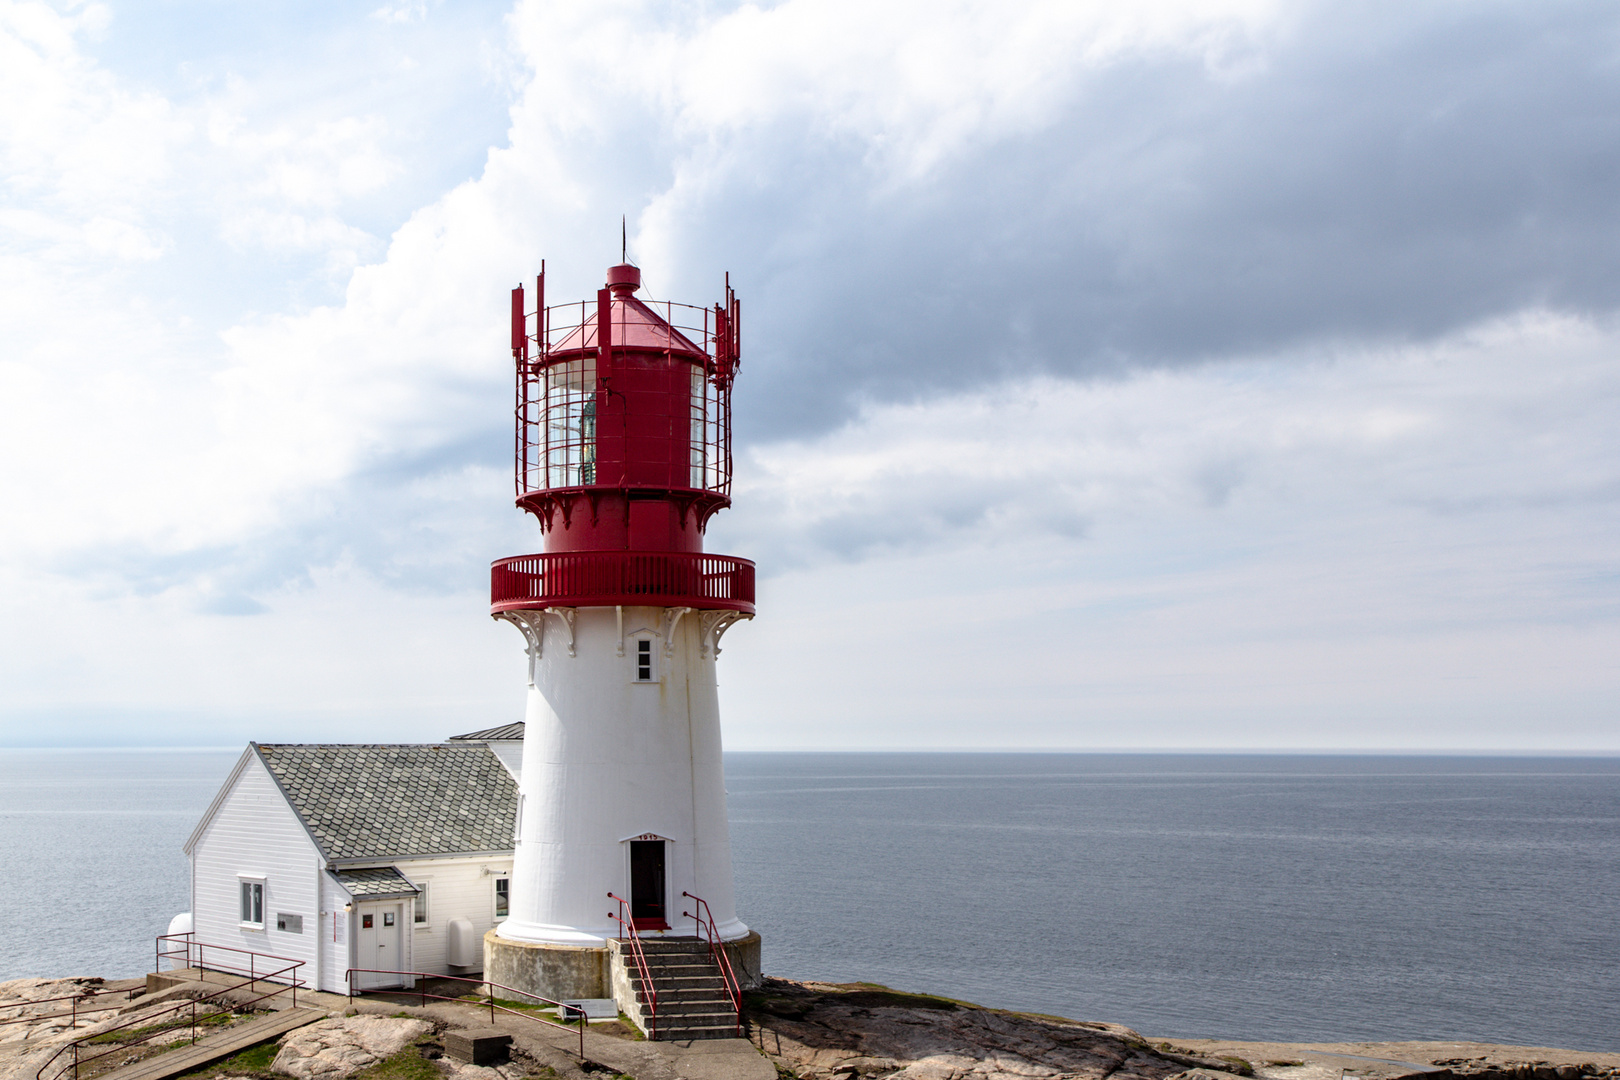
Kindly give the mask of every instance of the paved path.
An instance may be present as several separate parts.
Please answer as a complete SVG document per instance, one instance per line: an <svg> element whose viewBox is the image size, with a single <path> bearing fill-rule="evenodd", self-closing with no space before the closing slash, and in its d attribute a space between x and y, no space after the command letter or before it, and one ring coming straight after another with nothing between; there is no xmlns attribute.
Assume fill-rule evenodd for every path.
<svg viewBox="0 0 1620 1080"><path fill-rule="evenodd" d="M728 1039L649 1042L587 1032L585 1036L585 1057L590 1064L643 1080L777 1080L776 1066L746 1039ZM510 1034L516 1048L542 1066L550 1066L565 1080L602 1080L599 1072L580 1066L578 1030L562 1030L501 1013L491 1024L488 1011L460 1003L438 1002L423 1007L399 1005L400 997L390 1001L364 997L355 1001L357 1010L391 1015L401 1012L437 1020L459 1029Z"/></svg>

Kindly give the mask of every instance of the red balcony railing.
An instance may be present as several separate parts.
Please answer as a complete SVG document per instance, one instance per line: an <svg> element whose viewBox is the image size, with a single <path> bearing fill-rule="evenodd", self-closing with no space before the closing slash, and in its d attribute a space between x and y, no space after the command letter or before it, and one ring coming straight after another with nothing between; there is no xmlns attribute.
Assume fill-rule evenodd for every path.
<svg viewBox="0 0 1620 1080"><path fill-rule="evenodd" d="M606 551L545 553L512 557L494 562L491 574L491 612L552 607L639 605L729 610L753 614L755 595L755 566L751 561L728 556L693 553Z"/></svg>

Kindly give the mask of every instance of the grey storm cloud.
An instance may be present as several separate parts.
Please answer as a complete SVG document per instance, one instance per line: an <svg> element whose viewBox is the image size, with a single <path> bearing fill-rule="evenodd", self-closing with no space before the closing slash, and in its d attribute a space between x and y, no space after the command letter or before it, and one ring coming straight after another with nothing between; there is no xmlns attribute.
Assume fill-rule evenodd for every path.
<svg viewBox="0 0 1620 1080"><path fill-rule="evenodd" d="M1312 5L1230 74L1185 55L1140 56L1084 75L1048 125L988 141L937 166L922 180L875 191L864 148L787 127L750 135L754 167L737 171L681 225L683 247L728 252L749 303L752 363L739 412L743 440L810 434L841 423L859 400L906 400L1034 372L1083 377L1279 350L1311 342L1396 342L1428 339L1491 317L1538 307L1585 315L1612 312L1620 298L1620 9L1597 3Z"/></svg>

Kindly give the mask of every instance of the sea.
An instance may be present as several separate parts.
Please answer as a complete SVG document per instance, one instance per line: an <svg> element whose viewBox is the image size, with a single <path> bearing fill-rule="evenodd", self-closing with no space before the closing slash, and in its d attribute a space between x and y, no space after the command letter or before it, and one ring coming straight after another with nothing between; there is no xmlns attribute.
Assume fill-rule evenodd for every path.
<svg viewBox="0 0 1620 1080"><path fill-rule="evenodd" d="M726 766L739 915L763 935L766 973L797 979L871 982L1006 1008L1126 1024L1151 1037L1212 1037L1293 1041L1455 1039L1620 1052L1620 758L1034 753L728 753ZM169 750L0 750L0 978L75 975L129 976L151 969L153 940L186 905L187 869L181 847L241 751Z"/></svg>

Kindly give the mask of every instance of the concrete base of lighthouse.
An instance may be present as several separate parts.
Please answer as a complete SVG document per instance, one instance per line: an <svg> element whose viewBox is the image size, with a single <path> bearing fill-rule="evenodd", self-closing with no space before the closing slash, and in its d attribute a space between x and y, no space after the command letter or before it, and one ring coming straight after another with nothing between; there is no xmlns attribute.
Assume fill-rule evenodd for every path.
<svg viewBox="0 0 1620 1080"><path fill-rule="evenodd" d="M500 937L497 930L491 930L484 937L484 976L493 983L552 1000L614 997L615 984L623 981L622 974L614 971L624 965L615 940L604 948L583 947L515 941ZM742 990L756 989L762 984L760 935L752 930L745 937L722 943Z"/></svg>

